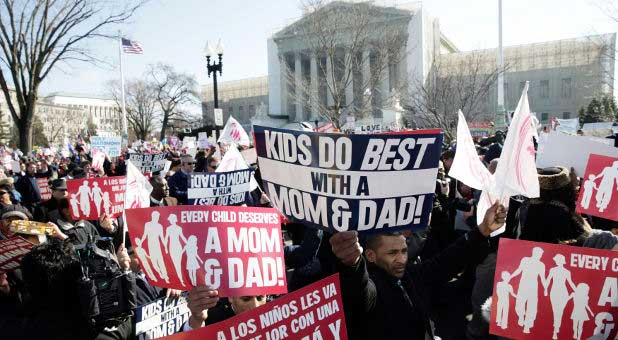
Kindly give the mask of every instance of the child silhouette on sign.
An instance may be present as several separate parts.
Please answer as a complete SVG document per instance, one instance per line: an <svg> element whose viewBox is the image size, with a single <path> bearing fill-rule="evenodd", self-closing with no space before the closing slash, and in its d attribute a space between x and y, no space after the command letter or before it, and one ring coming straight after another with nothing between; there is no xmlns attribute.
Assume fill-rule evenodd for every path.
<svg viewBox="0 0 618 340"><path fill-rule="evenodd" d="M512 286L509 282L511 276L509 272L503 271L501 274L502 280L496 284L497 299L497 307L496 322L499 327L505 330L508 326L508 317L510 304L509 302L510 296L516 297L514 290Z"/></svg>
<svg viewBox="0 0 618 340"><path fill-rule="evenodd" d="M583 184L583 189L584 191L581 203L582 208L587 209L589 208L590 202L593 195L593 190L598 190L598 189L595 182L596 178L595 176L591 174L588 178Z"/></svg>
<svg viewBox="0 0 618 340"><path fill-rule="evenodd" d="M157 282L157 279L152 270L148 262L149 257L146 252L142 247L142 242L139 238L135 238L135 242L136 246L134 250L136 255L138 258L144 269L149 280L154 281L152 282Z"/></svg>
<svg viewBox="0 0 618 340"><path fill-rule="evenodd" d="M203 260L198 256L197 237L193 235L189 236L188 241L183 249L187 257L186 268L189 273L190 280L192 285L195 286L197 285L196 279L197 277L197 269L203 264Z"/></svg>
<svg viewBox="0 0 618 340"><path fill-rule="evenodd" d="M591 310L589 306L589 287L586 283L581 283L577 285L575 291L568 297L573 300L573 310L571 316L572 321L573 319L573 338L579 340L580 340L583 332L583 326L586 321L590 320L588 313L588 311L593 318L594 314Z"/></svg>

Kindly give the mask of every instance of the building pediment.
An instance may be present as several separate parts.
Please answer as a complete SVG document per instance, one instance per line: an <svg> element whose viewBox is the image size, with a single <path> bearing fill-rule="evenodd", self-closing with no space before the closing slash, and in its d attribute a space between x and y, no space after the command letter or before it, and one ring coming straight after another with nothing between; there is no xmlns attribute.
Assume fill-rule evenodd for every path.
<svg viewBox="0 0 618 340"><path fill-rule="evenodd" d="M372 23L391 22L398 20L411 18L413 11L401 9L393 7L386 7L376 6L369 2L357 2L357 3L338 1L333 1L318 10L314 12L305 14L302 18L284 28L273 35L273 39L276 41L291 38L297 38L301 35L310 30L307 26L316 16L323 15L326 11L330 14L336 14L336 16L343 18L347 15L353 15L354 7L363 6L361 10L365 10L370 14Z"/></svg>

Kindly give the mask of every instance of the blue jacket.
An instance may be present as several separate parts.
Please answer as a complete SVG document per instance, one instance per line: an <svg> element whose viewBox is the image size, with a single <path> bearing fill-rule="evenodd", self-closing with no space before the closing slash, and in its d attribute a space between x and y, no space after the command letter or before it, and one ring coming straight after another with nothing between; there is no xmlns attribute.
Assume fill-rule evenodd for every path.
<svg viewBox="0 0 618 340"><path fill-rule="evenodd" d="M173 175L168 179L168 183L170 191L170 196L174 197L178 199L178 205L184 205L188 204L187 192L188 188L189 180L189 175L180 170Z"/></svg>

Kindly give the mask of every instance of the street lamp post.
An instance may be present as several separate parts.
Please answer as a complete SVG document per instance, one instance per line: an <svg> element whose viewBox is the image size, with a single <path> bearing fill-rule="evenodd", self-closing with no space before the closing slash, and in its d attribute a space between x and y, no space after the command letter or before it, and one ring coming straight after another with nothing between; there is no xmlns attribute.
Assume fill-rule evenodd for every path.
<svg viewBox="0 0 618 340"><path fill-rule="evenodd" d="M213 51L208 41L205 48L205 52L207 63L207 74L209 78L212 73L213 75L213 81L214 103L214 109L219 109L218 97L217 76L217 72L219 72L219 75L222 75L222 65L223 47L221 41L219 40L215 50ZM218 54L218 64L213 59L213 63L211 65L211 58L214 54ZM215 129L217 137L219 137L219 129Z"/></svg>

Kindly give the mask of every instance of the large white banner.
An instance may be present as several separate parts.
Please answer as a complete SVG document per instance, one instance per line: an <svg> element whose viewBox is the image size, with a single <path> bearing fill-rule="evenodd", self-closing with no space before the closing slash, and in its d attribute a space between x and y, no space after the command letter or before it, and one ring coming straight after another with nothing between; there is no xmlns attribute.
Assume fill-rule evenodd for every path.
<svg viewBox="0 0 618 340"><path fill-rule="evenodd" d="M573 167L579 176L582 176L585 172L590 153L595 154L614 157L618 157L618 148L600 143L592 140L584 136L573 136L557 132L551 132L544 143L542 151L538 154L536 164L538 168L557 166L563 166L569 168Z"/></svg>

